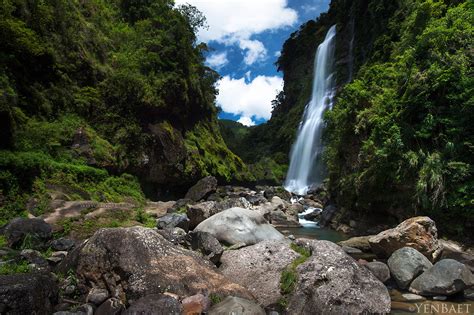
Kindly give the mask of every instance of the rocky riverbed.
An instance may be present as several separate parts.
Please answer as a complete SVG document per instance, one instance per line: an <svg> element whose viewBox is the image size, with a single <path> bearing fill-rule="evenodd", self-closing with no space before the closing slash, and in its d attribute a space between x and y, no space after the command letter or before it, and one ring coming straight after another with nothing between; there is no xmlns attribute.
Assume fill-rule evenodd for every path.
<svg viewBox="0 0 474 315"><path fill-rule="evenodd" d="M425 314L467 314L472 313L474 256L470 250L456 243L438 239L436 223L426 216L411 218L389 229L373 228L373 234L348 238L340 232L353 233L355 224L344 225L338 222L338 208L327 200L324 189L312 190L306 197L294 196L279 187L258 187L254 189L232 186L219 187L215 178L206 177L191 188L183 199L163 202L150 202L142 206L131 204L102 204L90 201L51 199L51 211L41 217L17 218L1 228L0 269L4 275L0 275L0 313L5 314L208 314L302 314L385 313L411 312ZM303 213L305 219L325 228L321 234L292 233L303 229L298 222Z"/></svg>

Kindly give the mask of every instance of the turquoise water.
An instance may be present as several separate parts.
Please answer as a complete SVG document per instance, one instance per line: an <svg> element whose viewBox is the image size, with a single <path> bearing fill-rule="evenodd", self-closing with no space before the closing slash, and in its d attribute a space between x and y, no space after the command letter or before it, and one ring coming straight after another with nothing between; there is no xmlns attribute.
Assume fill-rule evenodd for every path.
<svg viewBox="0 0 474 315"><path fill-rule="evenodd" d="M322 228L314 226L315 227L291 227L293 228L288 227L278 228L279 231L285 235L292 235L298 238L306 238L322 240L328 240L334 242L338 242L344 240L348 238L346 235L331 229L327 228Z"/></svg>

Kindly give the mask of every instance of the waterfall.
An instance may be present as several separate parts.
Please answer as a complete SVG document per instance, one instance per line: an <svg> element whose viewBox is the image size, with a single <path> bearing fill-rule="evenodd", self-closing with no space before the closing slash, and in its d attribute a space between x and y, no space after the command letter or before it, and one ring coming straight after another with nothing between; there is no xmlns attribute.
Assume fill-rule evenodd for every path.
<svg viewBox="0 0 474 315"><path fill-rule="evenodd" d="M297 138L292 148L289 168L284 186L286 190L301 195L305 194L310 186L314 184L320 184L323 178L324 170L323 164L321 160L322 148L322 131L324 123L323 118L324 111L332 107L334 92L334 56L335 46L336 26L334 25L329 29L323 42L318 46L314 62L314 70L312 96L310 101L306 106L298 132Z"/></svg>

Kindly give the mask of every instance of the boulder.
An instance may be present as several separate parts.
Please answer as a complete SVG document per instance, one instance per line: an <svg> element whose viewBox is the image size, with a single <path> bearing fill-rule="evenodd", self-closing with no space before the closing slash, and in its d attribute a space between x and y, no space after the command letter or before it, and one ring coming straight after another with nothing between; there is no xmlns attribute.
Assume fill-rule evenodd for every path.
<svg viewBox="0 0 474 315"><path fill-rule="evenodd" d="M231 245L239 243L243 243L250 245L266 240L279 240L284 238L284 236L265 220L262 215L255 211L241 208L231 208L216 214L202 222L195 228L195 231L201 231L210 233L220 241Z"/></svg>
<svg viewBox="0 0 474 315"><path fill-rule="evenodd" d="M114 298L109 298L100 305L94 313L94 315L119 315L125 310L125 306L120 299Z"/></svg>
<svg viewBox="0 0 474 315"><path fill-rule="evenodd" d="M181 303L182 303L183 307L183 314L186 315L193 315L197 314L208 313L207 312L211 305L211 303L210 299L206 296L202 294L197 294L192 296L184 298Z"/></svg>
<svg viewBox="0 0 474 315"><path fill-rule="evenodd" d="M196 201L200 201L198 200L204 199L213 192L216 191L217 185L217 180L215 177L211 176L207 176L198 181L196 184L189 189L185 196L186 199L190 199Z"/></svg>
<svg viewBox="0 0 474 315"><path fill-rule="evenodd" d="M221 302L215 305L209 310L208 315L226 315L230 314L243 315L266 315L265 311L257 304L249 300L237 297L228 296Z"/></svg>
<svg viewBox="0 0 474 315"><path fill-rule="evenodd" d="M221 257L223 252L223 248L219 242L214 236L209 233L200 231L190 232L191 242L191 247L193 250L197 250L201 252L205 257L215 264L219 263Z"/></svg>
<svg viewBox="0 0 474 315"><path fill-rule="evenodd" d="M250 195L246 197L246 198L252 205L257 206L267 202L268 201L263 195L259 194L254 194L256 195Z"/></svg>
<svg viewBox="0 0 474 315"><path fill-rule="evenodd" d="M192 295L205 291L210 294L233 295L252 298L251 294L241 286L230 281L217 272L212 264L198 254L175 245L165 239L153 229L136 226L128 228L111 228L98 230L89 240L69 254L66 258L58 267L58 272L74 269L80 282L88 286L103 289L107 289L116 296L121 298L122 302L136 300L149 294L162 293L166 290L182 296Z"/></svg>
<svg viewBox="0 0 474 315"><path fill-rule="evenodd" d="M237 197L233 198L228 198L220 201L216 203L216 206L217 212L228 209L232 208L237 207L248 209L252 208L251 207L251 204L243 197Z"/></svg>
<svg viewBox="0 0 474 315"><path fill-rule="evenodd" d="M225 251L221 259L221 265L219 269L224 276L248 289L255 297L260 304L266 307L277 304L282 297L280 293L280 284L281 272L300 255L290 248L290 243L286 240L275 241L269 240L254 245L231 251Z"/></svg>
<svg viewBox="0 0 474 315"><path fill-rule="evenodd" d="M312 254L307 261L297 266L298 279L293 293L289 299L287 310L289 314L350 314L373 313L389 313L391 302L387 288L366 268L360 265L337 245L331 242L303 239L299 239L296 244L309 248Z"/></svg>
<svg viewBox="0 0 474 315"><path fill-rule="evenodd" d="M377 261L373 261L375 262L368 262L367 264L363 265L373 273L380 281L384 283L388 280L390 279L390 272L389 268L385 263Z"/></svg>
<svg viewBox="0 0 474 315"><path fill-rule="evenodd" d="M364 252L370 252L371 248L369 242L369 238L373 236L360 236L358 237L353 237L343 241L339 241L338 245L343 246L348 246L354 248L356 248Z"/></svg>
<svg viewBox="0 0 474 315"><path fill-rule="evenodd" d="M157 220L157 228L160 229L168 229L177 227L187 231L189 230L189 220L186 214L171 213L165 215L161 217Z"/></svg>
<svg viewBox="0 0 474 315"><path fill-rule="evenodd" d="M87 303L91 303L95 305L101 305L109 296L109 292L105 289L92 288L89 292L87 296L86 301Z"/></svg>
<svg viewBox="0 0 474 315"><path fill-rule="evenodd" d="M68 251L74 247L75 246L75 242L73 240L61 237L61 238L51 241L50 247L54 250L59 251Z"/></svg>
<svg viewBox="0 0 474 315"><path fill-rule="evenodd" d="M429 296L444 295L449 296L470 288L474 285L474 277L470 270L463 264L452 259L443 259L438 262L432 267L415 279L411 284L409 290L413 293L425 296Z"/></svg>
<svg viewBox="0 0 474 315"><path fill-rule="evenodd" d="M435 222L428 217L414 217L404 221L396 227L382 232L370 238L369 241L372 251L380 257L387 258L398 249L404 247L410 247L414 248L427 257L430 261L434 262L441 252L441 246L438 240Z"/></svg>
<svg viewBox="0 0 474 315"><path fill-rule="evenodd" d="M154 217L160 217L170 212L169 211L171 208L172 210L176 203L176 201L168 201L164 202L162 201L154 202L148 201L145 206L144 211L146 213Z"/></svg>
<svg viewBox="0 0 474 315"><path fill-rule="evenodd" d="M57 304L59 288L53 278L50 274L42 273L24 273L26 274L0 275L0 309L2 314L29 314L48 315L53 313L53 305Z"/></svg>
<svg viewBox="0 0 474 315"><path fill-rule="evenodd" d="M474 255L464 250L461 245L453 241L448 241L440 239L440 242L443 249L440 259L453 259L464 264L474 273Z"/></svg>
<svg viewBox="0 0 474 315"><path fill-rule="evenodd" d="M187 215L190 221L189 223L190 229L194 229L197 225L206 219L219 212L216 206L216 201L206 201L196 204L187 206Z"/></svg>
<svg viewBox="0 0 474 315"><path fill-rule="evenodd" d="M180 302L176 299L170 296L162 294L151 294L137 300L126 310L121 314L124 315L153 314L154 315L179 315L183 314L183 308Z"/></svg>
<svg viewBox="0 0 474 315"><path fill-rule="evenodd" d="M186 244L186 238L187 234L182 228L176 227L174 228L166 228L161 230L157 230L157 232L167 240L174 244L175 245L180 245L185 246Z"/></svg>
<svg viewBox="0 0 474 315"><path fill-rule="evenodd" d="M432 267L432 263L423 255L415 249L410 247L404 247L395 251L388 260L388 264L391 273L398 285L402 289L406 289L415 278L427 270Z"/></svg>
<svg viewBox="0 0 474 315"><path fill-rule="evenodd" d="M43 257L41 253L35 250L29 249L25 249L20 252L20 256L28 262L29 264L34 266L35 267L32 269L48 271L49 264L47 260Z"/></svg>
<svg viewBox="0 0 474 315"><path fill-rule="evenodd" d="M325 207L324 208L322 212L319 220L319 224L321 227L325 227L328 226L331 221L338 211L338 208L334 205L329 205Z"/></svg>
<svg viewBox="0 0 474 315"><path fill-rule="evenodd" d="M40 218L15 218L9 222L6 226L2 227L0 234L2 234L6 237L8 246L14 248L18 247L24 242L25 237L29 237L28 241L35 247L39 246L40 247L52 237L52 229L50 225Z"/></svg>

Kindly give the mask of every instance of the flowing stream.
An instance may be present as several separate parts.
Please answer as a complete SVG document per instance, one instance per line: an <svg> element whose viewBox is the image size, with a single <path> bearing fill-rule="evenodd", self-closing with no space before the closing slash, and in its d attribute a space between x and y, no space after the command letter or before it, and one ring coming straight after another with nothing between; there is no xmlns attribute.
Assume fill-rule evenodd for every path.
<svg viewBox="0 0 474 315"><path fill-rule="evenodd" d="M321 136L324 124L323 117L324 111L332 107L334 92L334 61L336 26L334 25L329 29L324 40L318 47L314 63L314 71L312 95L310 102L306 106L300 125L296 141L293 145L291 153L290 164L285 183L285 189L299 195L304 195L312 184L320 184L322 181L324 169L321 159L322 148L323 149Z"/></svg>

